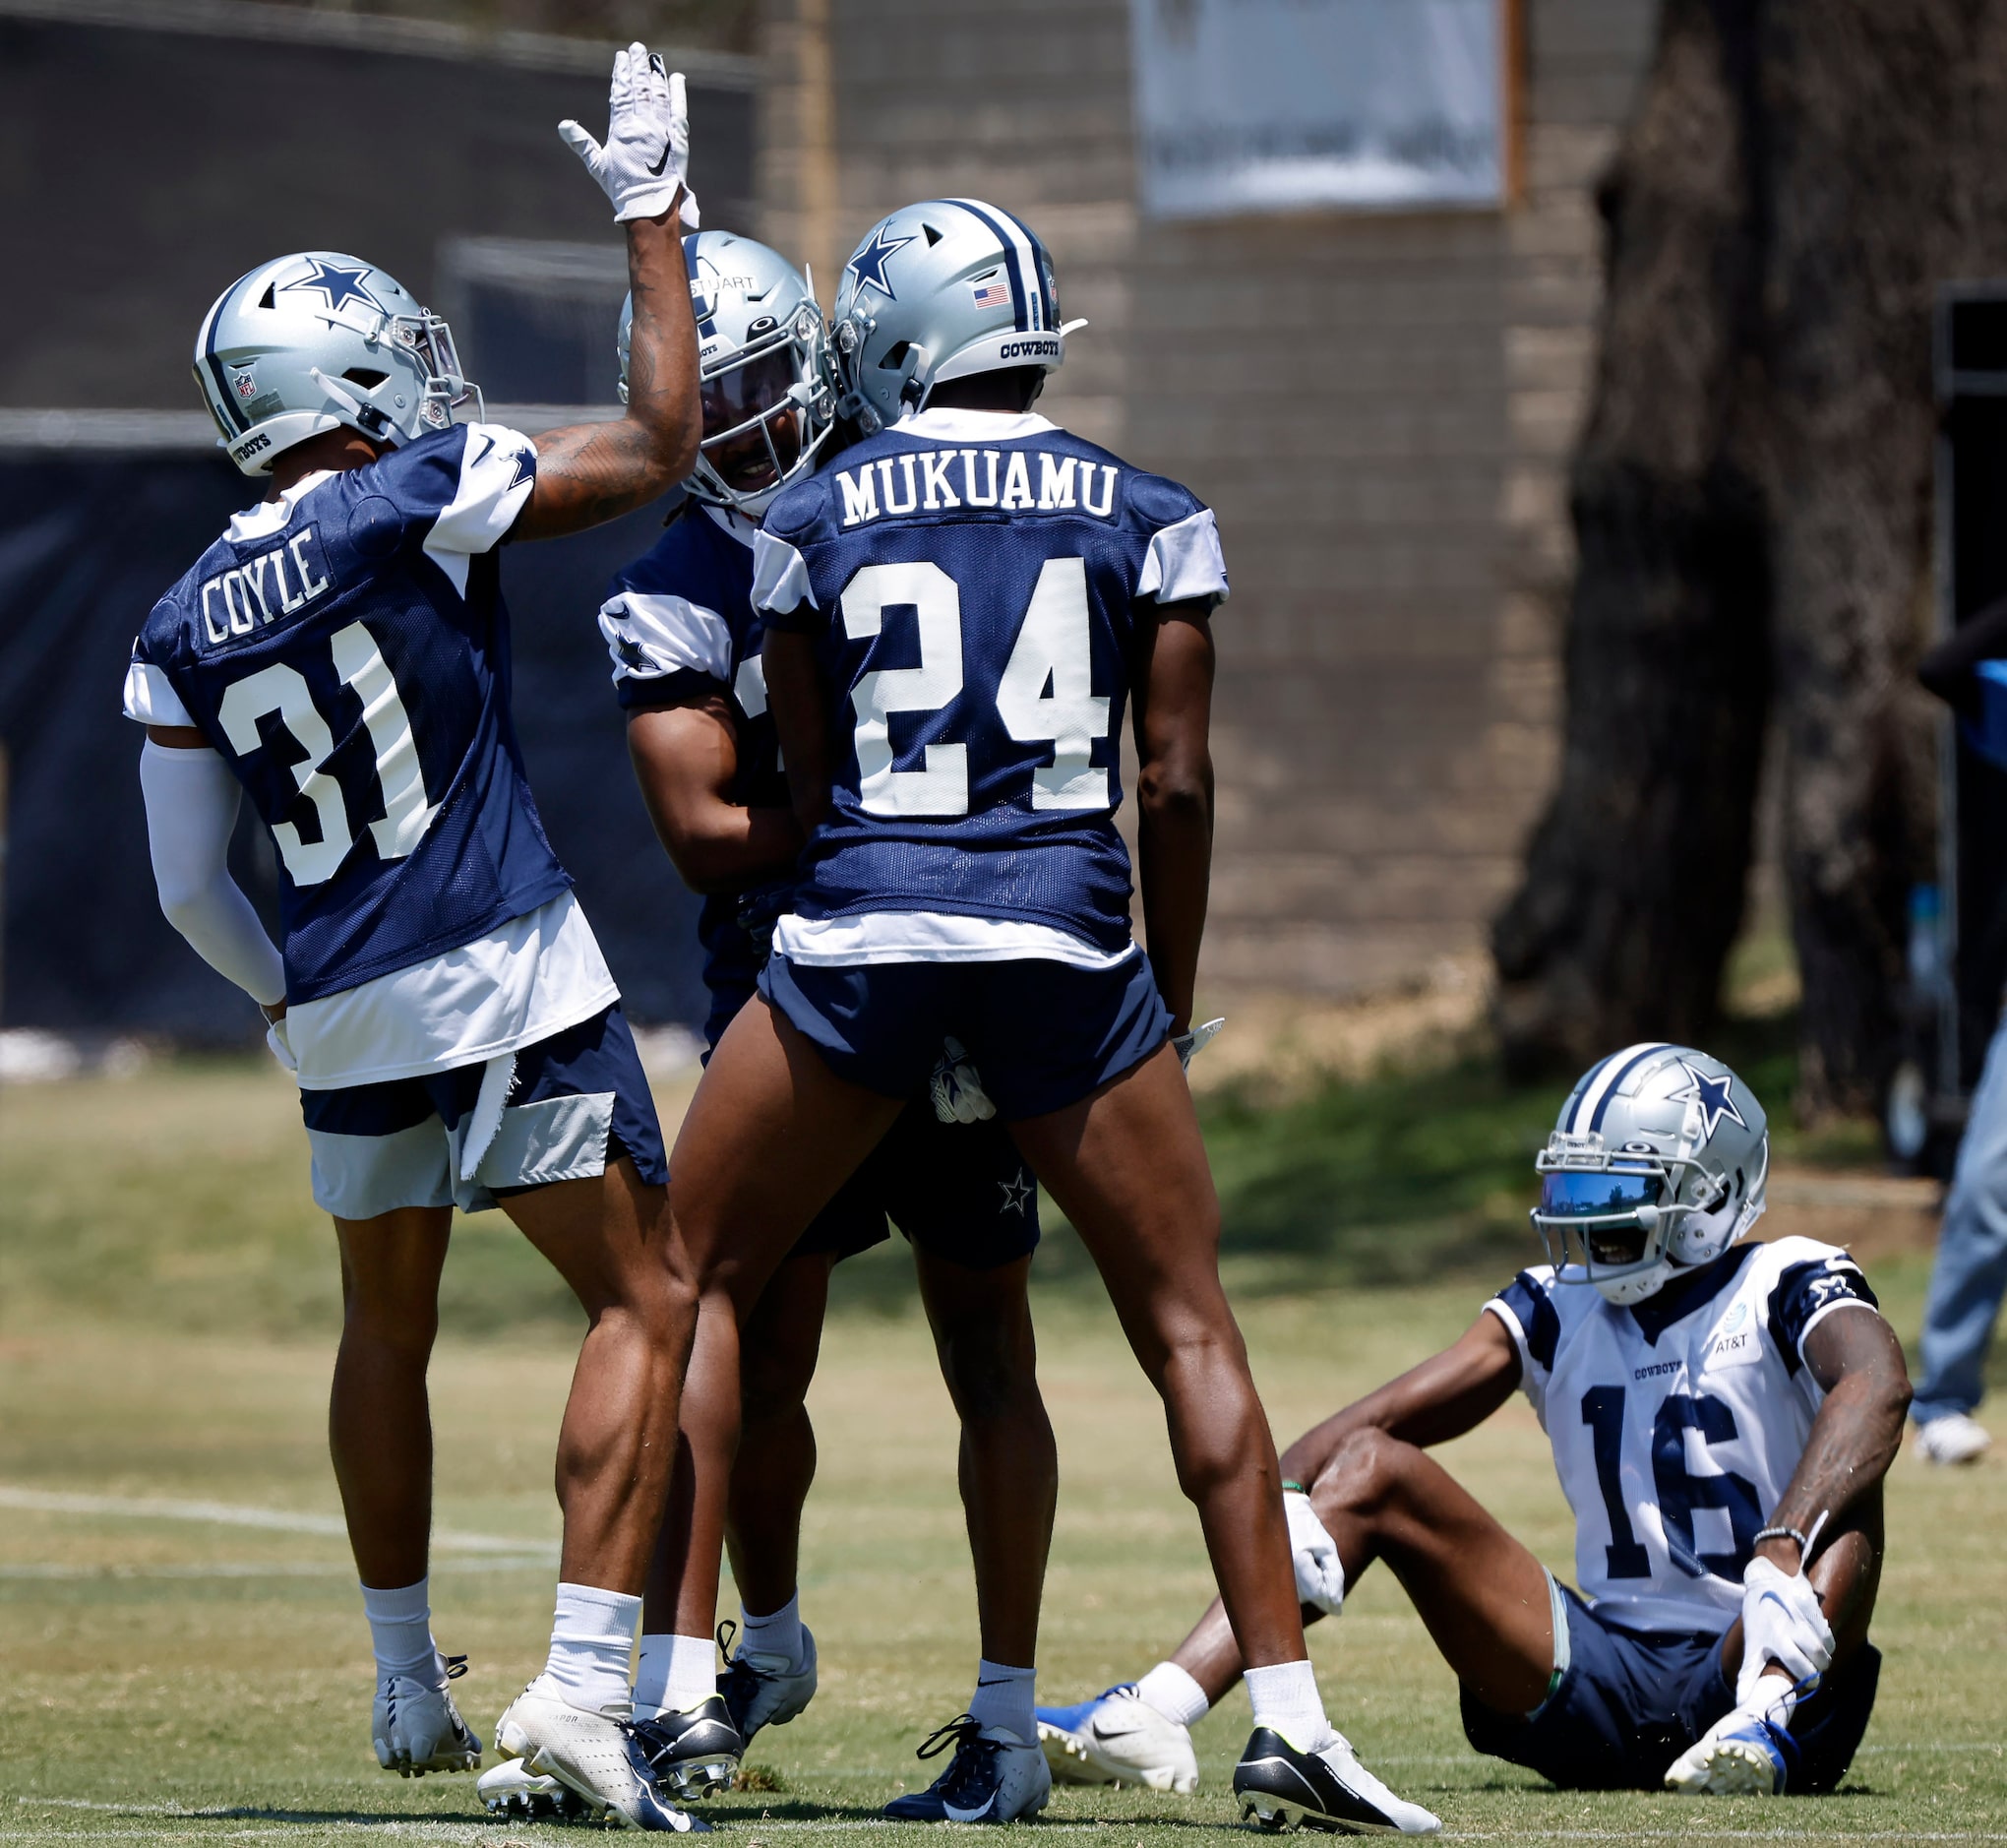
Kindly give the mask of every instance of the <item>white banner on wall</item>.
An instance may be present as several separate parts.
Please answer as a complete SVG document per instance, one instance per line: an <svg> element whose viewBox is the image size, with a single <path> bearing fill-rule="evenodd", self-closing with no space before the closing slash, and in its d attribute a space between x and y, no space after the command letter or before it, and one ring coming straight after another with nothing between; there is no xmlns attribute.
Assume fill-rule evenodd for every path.
<svg viewBox="0 0 2007 1848"><path fill-rule="evenodd" d="M1139 169L1143 210L1160 217L1232 216L1323 207L1366 209L1497 204L1505 185L1502 0L1130 0L1135 66Z"/></svg>

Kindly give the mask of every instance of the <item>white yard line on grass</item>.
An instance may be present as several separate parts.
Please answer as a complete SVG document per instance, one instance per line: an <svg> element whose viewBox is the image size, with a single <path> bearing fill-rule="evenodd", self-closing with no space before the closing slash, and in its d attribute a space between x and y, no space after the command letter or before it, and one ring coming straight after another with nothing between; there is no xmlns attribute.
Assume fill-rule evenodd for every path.
<svg viewBox="0 0 2007 1848"><path fill-rule="evenodd" d="M211 1523L346 1538L346 1527L339 1516L213 1502L142 1497L120 1497L38 1490L0 1485L0 1507L27 1511ZM447 1530L435 1531L431 1540L435 1551L523 1556L533 1551L546 1561L558 1558L555 1544L546 1548L531 1540Z"/></svg>
<svg viewBox="0 0 2007 1848"><path fill-rule="evenodd" d="M129 1565L33 1562L0 1565L0 1581L17 1580L50 1581L169 1579L173 1580L245 1579L266 1576L354 1578L354 1567L349 1562L223 1562L193 1564ZM482 1573L551 1570L556 1558L555 1552L512 1557L482 1556L435 1563L435 1571L457 1573Z"/></svg>

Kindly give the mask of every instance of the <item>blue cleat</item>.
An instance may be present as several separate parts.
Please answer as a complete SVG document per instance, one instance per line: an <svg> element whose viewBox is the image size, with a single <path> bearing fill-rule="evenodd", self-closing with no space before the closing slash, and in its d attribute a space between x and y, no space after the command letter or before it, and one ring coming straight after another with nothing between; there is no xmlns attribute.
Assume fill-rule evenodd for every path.
<svg viewBox="0 0 2007 1848"><path fill-rule="evenodd" d="M1666 1788L1682 1794L1779 1796L1786 1792L1797 1754L1788 1729L1745 1708L1735 1708L1722 1718L1672 1763L1664 1777Z"/></svg>
<svg viewBox="0 0 2007 1848"><path fill-rule="evenodd" d="M915 1756L929 1758L953 1746L953 1756L947 1768L928 1789L894 1799L882 1812L888 1820L1003 1823L1028 1817L1046 1808L1053 1778L1039 1747L1002 1728L985 1728L965 1713L931 1735Z"/></svg>

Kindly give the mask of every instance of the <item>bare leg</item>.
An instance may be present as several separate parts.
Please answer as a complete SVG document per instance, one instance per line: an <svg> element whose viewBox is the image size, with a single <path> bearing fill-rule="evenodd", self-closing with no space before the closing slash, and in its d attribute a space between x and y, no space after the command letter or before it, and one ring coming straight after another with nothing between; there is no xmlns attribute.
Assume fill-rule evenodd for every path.
<svg viewBox="0 0 2007 1848"><path fill-rule="evenodd" d="M678 1464L645 1593L644 1630L650 1634L707 1635L716 1622L719 1548L729 1547L741 1599L749 1610L763 1614L782 1608L795 1593L800 1518L816 1467L815 1440L804 1400L815 1370L831 1262L827 1254L811 1254L785 1262L748 1316L742 1345L744 1384L720 1363L735 1344L717 1337L731 1299L714 1295L701 1315L681 1408ZM736 1467L736 1454L746 1455L747 1468Z"/></svg>
<svg viewBox="0 0 2007 1848"><path fill-rule="evenodd" d="M433 1457L426 1372L437 1328L437 1289L448 1246L451 1210L415 1206L357 1221L336 1218L344 1319L330 1395L330 1447L359 1577L367 1586L391 1588L414 1584L427 1574Z"/></svg>
<svg viewBox="0 0 2007 1848"><path fill-rule="evenodd" d="M902 1102L838 1080L806 1038L762 999L757 997L736 1016L715 1051L686 1115L671 1157L673 1213L702 1296L705 1381L739 1382L742 1344L739 1316L761 1297L797 1238L895 1121ZM680 1608L715 1610L718 1552L692 1547L685 1557L678 1594ZM737 1450L738 1396L735 1389L721 1409L704 1413L730 1419L712 1440L728 1457Z"/></svg>
<svg viewBox="0 0 2007 1848"><path fill-rule="evenodd" d="M1057 1499L1058 1465L1056 1443L1037 1384L1035 1342L1026 1294L1031 1259L989 1270L972 1270L915 1248L920 1284L943 1373L961 1422L958 1471L976 1581L982 1655L990 1661L1023 1667L1034 1665L1041 1598Z"/></svg>
<svg viewBox="0 0 2007 1848"><path fill-rule="evenodd" d="M1306 1654L1281 1499L1280 1470L1266 1418L1254 1389L1243 1340L1218 1281L1218 1206L1191 1100L1175 1053L1167 1046L1090 1097L1066 1109L1011 1125L1013 1138L1092 1254L1134 1352L1163 1400L1181 1486L1197 1508L1214 1572L1248 1666L1300 1661Z"/></svg>
<svg viewBox="0 0 2007 1848"><path fill-rule="evenodd" d="M1448 1665L1485 1704L1505 1713L1529 1713L1546 1698L1555 1657L1551 1601L1545 1571L1537 1560L1423 1449L1368 1429L1343 1443L1309 1490L1313 1506L1335 1542L1349 1589L1375 1559L1384 1559L1401 1582ZM1216 1703L1241 1676L1241 1659L1222 1606L1215 1601L1173 1657ZM1307 1605L1303 1618L1314 1622L1323 1613Z"/></svg>
<svg viewBox="0 0 2007 1848"><path fill-rule="evenodd" d="M817 1443L805 1402L817 1364L833 1260L825 1253L789 1258L747 1321L741 1347L743 1423L739 1453L749 1465L732 1472L726 1540L741 1603L747 1611L763 1616L782 1609L797 1593L801 1516L817 1467Z"/></svg>
<svg viewBox="0 0 2007 1848"><path fill-rule="evenodd" d="M511 1197L503 1202L508 1215L564 1276L589 1320L560 1433L555 1486L565 1518L561 1578L628 1594L640 1592L667 1498L683 1376L691 1354L696 1324L696 1290L680 1244L674 1237L662 1190L642 1183L625 1156L599 1177L561 1182Z"/></svg>

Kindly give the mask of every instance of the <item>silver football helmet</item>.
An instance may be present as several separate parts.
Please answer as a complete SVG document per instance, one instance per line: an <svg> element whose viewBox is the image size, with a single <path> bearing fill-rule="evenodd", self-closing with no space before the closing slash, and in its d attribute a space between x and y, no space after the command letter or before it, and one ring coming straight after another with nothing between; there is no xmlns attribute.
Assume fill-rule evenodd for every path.
<svg viewBox="0 0 2007 1848"><path fill-rule="evenodd" d="M682 485L691 495L759 520L781 490L810 471L834 423L836 396L825 323L809 280L772 248L729 232L707 229L684 239L699 339L703 430L696 469ZM632 339L633 295L623 305L618 338L621 402L627 402Z"/></svg>
<svg viewBox="0 0 2007 1848"><path fill-rule="evenodd" d="M1637 1303L1657 1293L1677 1271L1711 1263L1747 1232L1764 1210L1769 1151L1766 1115L1753 1094L1727 1065L1693 1048L1648 1042L1614 1053L1590 1069L1573 1088L1535 1166L1542 1182L1541 1205L1531 1214L1561 1283L1592 1283L1614 1305Z"/></svg>
<svg viewBox="0 0 2007 1848"><path fill-rule="evenodd" d="M462 375L448 324L416 301L395 278L366 262L335 252L296 253L259 266L222 293L206 316L197 335L193 373L221 434L219 444L247 476L267 473L278 453L322 431L345 425L392 447L451 425L454 410L480 394Z"/></svg>
<svg viewBox="0 0 2007 1848"><path fill-rule="evenodd" d="M1032 365L1050 372L1063 364L1065 337L1087 323L1061 321L1051 258L1043 243L1014 216L980 200L924 200L882 218L857 247L841 277L833 317L837 362L844 390L838 414L856 420L867 436L921 409L938 383L971 374Z"/></svg>

